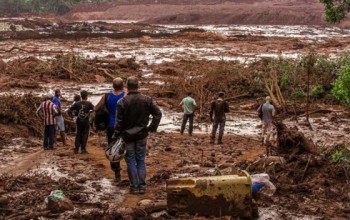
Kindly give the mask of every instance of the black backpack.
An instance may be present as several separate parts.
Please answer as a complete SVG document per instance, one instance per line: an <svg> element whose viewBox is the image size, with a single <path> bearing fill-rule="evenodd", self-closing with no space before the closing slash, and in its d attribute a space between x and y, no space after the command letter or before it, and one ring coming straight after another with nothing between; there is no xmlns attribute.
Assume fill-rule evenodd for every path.
<svg viewBox="0 0 350 220"><path fill-rule="evenodd" d="M105 95L105 103L104 107L95 113L95 117L94 121L95 127L97 130L103 131L107 129L109 124L109 112L107 106L108 93L106 94Z"/></svg>

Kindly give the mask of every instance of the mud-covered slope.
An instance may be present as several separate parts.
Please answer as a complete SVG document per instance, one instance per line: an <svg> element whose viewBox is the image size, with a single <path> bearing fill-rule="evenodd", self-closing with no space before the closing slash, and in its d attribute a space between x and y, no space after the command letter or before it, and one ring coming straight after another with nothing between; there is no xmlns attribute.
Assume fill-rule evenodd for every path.
<svg viewBox="0 0 350 220"><path fill-rule="evenodd" d="M221 1L206 0L202 1L186 1L182 0L174 1L166 1L168 0L156 1L147 0L131 4L117 4L113 3L87 4L76 6L67 14L63 17L70 19L86 20L93 19L124 19L140 21L148 23L171 24L257 24L304 25L318 25L327 24L324 20L324 10L323 5L316 0L251 0L245 1L241 0Z"/></svg>

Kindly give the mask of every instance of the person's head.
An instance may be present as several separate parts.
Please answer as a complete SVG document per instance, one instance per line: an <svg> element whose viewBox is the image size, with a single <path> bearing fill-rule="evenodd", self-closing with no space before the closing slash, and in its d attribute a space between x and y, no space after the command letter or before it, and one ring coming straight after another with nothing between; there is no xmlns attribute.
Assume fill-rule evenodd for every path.
<svg viewBox="0 0 350 220"><path fill-rule="evenodd" d="M114 79L113 82L113 86L114 90L118 91L123 90L124 86L123 79L119 77L118 77Z"/></svg>
<svg viewBox="0 0 350 220"><path fill-rule="evenodd" d="M271 97L270 96L266 96L265 101L266 99L266 102L270 103L271 101Z"/></svg>
<svg viewBox="0 0 350 220"><path fill-rule="evenodd" d="M127 83L127 88L129 91L132 90L138 90L139 86L139 81L137 77L133 76L129 77L128 77L127 81L126 85Z"/></svg>
<svg viewBox="0 0 350 220"><path fill-rule="evenodd" d="M48 93L46 96L47 100L52 100L53 98L53 94L52 93Z"/></svg>
<svg viewBox="0 0 350 220"><path fill-rule="evenodd" d="M191 92L187 92L187 96L192 96L194 94Z"/></svg>
<svg viewBox="0 0 350 220"><path fill-rule="evenodd" d="M61 93L59 89L56 89L55 91L55 95L56 97L60 97L61 95Z"/></svg>
<svg viewBox="0 0 350 220"><path fill-rule="evenodd" d="M77 95L74 95L74 97L73 101L76 102L80 101L81 100L81 96L79 94L75 94Z"/></svg>
<svg viewBox="0 0 350 220"><path fill-rule="evenodd" d="M220 91L218 95L220 98L224 98L225 94L223 91Z"/></svg>
<svg viewBox="0 0 350 220"><path fill-rule="evenodd" d="M88 92L86 90L82 90L80 93L80 95L82 99L83 100L87 100L88 94Z"/></svg>

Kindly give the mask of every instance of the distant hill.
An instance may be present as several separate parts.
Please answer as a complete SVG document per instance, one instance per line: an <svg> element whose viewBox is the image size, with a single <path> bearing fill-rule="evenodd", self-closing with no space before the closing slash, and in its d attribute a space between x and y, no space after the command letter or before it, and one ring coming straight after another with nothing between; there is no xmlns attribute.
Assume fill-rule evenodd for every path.
<svg viewBox="0 0 350 220"><path fill-rule="evenodd" d="M135 20L148 23L167 24L259 24L294 25L325 25L323 5L317 0L232 0L228 1L220 0L137 0L135 1L121 1L117 3L81 4L73 7L71 11L64 16L64 18L75 20L108 19L118 20L122 19Z"/></svg>

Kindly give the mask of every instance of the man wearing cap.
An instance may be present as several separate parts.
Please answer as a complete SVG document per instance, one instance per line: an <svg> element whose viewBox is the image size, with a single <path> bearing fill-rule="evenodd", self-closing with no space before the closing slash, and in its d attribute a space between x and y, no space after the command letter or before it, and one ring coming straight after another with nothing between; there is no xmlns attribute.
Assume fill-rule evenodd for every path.
<svg viewBox="0 0 350 220"><path fill-rule="evenodd" d="M224 92L219 92L218 97L216 100L212 101L211 106L210 114L210 118L213 123L213 124L210 141L211 144L214 144L216 132L219 126L219 131L218 144L223 144L222 139L224 133L224 129L226 120L226 118L225 114L229 112L229 107L228 103L224 100Z"/></svg>
<svg viewBox="0 0 350 220"><path fill-rule="evenodd" d="M44 132L44 139L43 144L44 150L52 150L54 146L55 125L55 115L58 114L58 110L56 105L52 102L53 98L53 94L49 93L48 93L45 100L44 100L36 111L36 112L38 116L40 111L43 115L44 123L45 127Z"/></svg>
<svg viewBox="0 0 350 220"><path fill-rule="evenodd" d="M61 139L64 146L66 145L65 130L64 119L61 113L62 109L61 108L61 103L60 99L61 93L59 89L56 89L55 91L55 95L53 98L52 102L56 105L58 109L58 113L55 118L56 119L56 123L57 129L60 133Z"/></svg>
<svg viewBox="0 0 350 220"><path fill-rule="evenodd" d="M272 123L274 119L274 117L276 113L274 106L271 104L271 100L270 96L268 96L265 98L266 102L262 105L261 105L257 111L259 112L261 107L262 111L262 132L263 142L265 146L269 141L271 133L273 128L273 124ZM266 153L269 154L269 152Z"/></svg>

